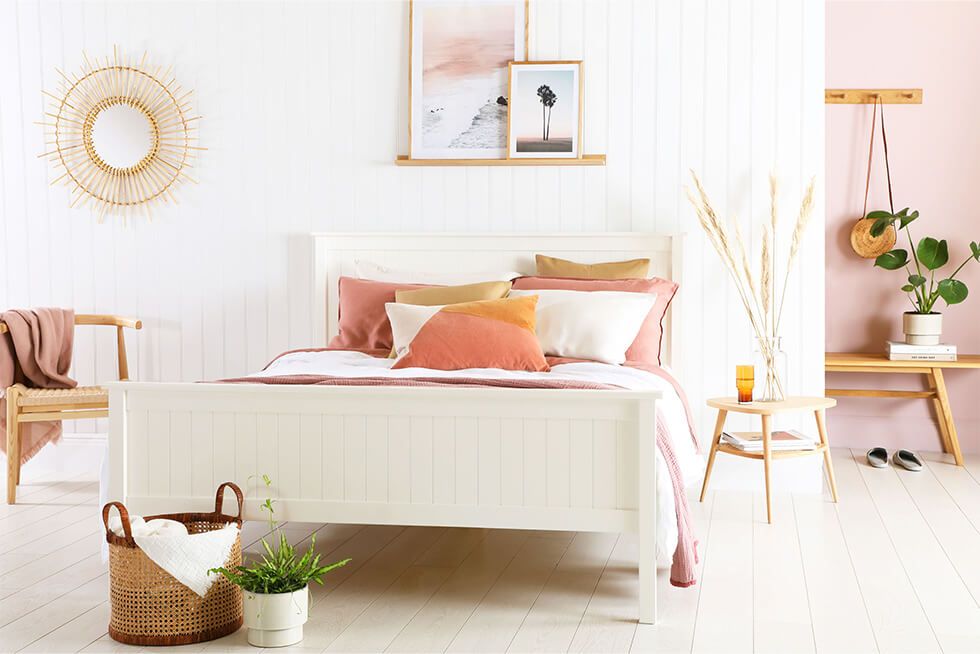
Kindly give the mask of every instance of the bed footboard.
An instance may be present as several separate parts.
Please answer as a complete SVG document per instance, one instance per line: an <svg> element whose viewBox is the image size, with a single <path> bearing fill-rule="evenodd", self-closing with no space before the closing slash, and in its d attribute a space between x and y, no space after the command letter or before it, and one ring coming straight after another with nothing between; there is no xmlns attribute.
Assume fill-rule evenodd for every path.
<svg viewBox="0 0 980 654"><path fill-rule="evenodd" d="M319 522L621 532L640 534L640 622L653 622L655 615L656 470L655 461L657 391L378 387L271 386L246 384L179 384L124 382L110 385L110 499L123 501L137 514L208 509L216 485L233 479L246 493L245 518L262 519L258 507L269 492L276 501L280 520ZM267 492L260 476L268 475L274 483Z"/></svg>

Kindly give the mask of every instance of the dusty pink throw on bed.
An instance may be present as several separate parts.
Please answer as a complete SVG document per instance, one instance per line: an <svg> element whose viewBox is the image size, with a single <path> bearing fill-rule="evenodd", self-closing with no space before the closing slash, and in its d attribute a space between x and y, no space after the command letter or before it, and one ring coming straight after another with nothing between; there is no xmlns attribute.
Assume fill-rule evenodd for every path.
<svg viewBox="0 0 980 654"><path fill-rule="evenodd" d="M7 387L18 383L34 388L74 388L78 383L68 376L72 357L74 322L74 311L54 308L40 308L32 310L9 310L0 314L0 319L8 326L8 332L0 335L0 431L4 435L0 440L0 449L6 450L6 400L5 396ZM20 429L20 443L21 463L26 462L48 443L59 441L62 431L62 423L58 421L46 422L22 423Z"/></svg>
<svg viewBox="0 0 980 654"><path fill-rule="evenodd" d="M454 386L559 389L618 389L613 385L568 380L455 378L432 377L402 378L369 377L363 378L350 378L313 375L300 375L278 376L271 375L220 380L227 383L248 383L346 386ZM672 586L687 587L696 584L695 569L698 561L697 546L684 483L680 467L673 450L673 445L666 423L658 412L657 419L657 446L664 458L674 491L678 533L678 543L672 559L670 578ZM659 369L658 374L666 378L673 379L666 371ZM694 439L693 428L690 435Z"/></svg>

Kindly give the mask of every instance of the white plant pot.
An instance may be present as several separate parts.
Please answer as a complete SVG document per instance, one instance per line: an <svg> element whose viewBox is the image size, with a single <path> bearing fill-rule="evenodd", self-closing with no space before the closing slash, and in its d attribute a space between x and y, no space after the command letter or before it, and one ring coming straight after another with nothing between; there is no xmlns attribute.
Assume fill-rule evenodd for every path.
<svg viewBox="0 0 980 654"><path fill-rule="evenodd" d="M247 640L251 645L259 647L281 647L295 644L303 640L303 625L308 621L309 597L309 587L291 593L271 594L263 594L244 592L244 624L247 628Z"/></svg>
<svg viewBox="0 0 980 654"><path fill-rule="evenodd" d="M903 316L903 328L906 343L913 345L936 345L940 343L942 332L942 313L921 314L907 311Z"/></svg>

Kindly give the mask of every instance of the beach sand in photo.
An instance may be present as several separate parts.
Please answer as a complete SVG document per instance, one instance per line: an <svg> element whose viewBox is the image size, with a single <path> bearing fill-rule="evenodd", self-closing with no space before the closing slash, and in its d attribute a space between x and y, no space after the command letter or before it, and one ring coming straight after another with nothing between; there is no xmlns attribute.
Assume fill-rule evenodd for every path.
<svg viewBox="0 0 980 654"><path fill-rule="evenodd" d="M546 141L540 138L525 138L517 137L516 151L519 153L560 153L564 152L571 153L573 150L573 141L571 137L560 138L556 137L551 137Z"/></svg>
<svg viewBox="0 0 980 654"><path fill-rule="evenodd" d="M506 112L501 112L495 101L507 93L507 62L515 57L514 6L510 4L494 4L486 6L461 4L425 7L423 25L424 35L422 85L422 142L425 147L440 148L485 149L506 147Z"/></svg>

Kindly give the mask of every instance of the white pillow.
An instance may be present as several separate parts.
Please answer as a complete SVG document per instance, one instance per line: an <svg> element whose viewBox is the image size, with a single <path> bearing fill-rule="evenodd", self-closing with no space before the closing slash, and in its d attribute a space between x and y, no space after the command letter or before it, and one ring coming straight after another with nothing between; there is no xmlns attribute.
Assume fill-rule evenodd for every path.
<svg viewBox="0 0 980 654"><path fill-rule="evenodd" d="M461 285L493 281L509 281L522 276L522 273L510 271L496 271L469 273L455 272L445 273L418 271L412 271L387 267L367 260L355 259L355 276L360 279L393 283L420 284L443 286Z"/></svg>
<svg viewBox="0 0 980 654"><path fill-rule="evenodd" d="M539 295L536 310L536 333L542 350L548 355L592 360L612 364L623 364L626 359L626 352L630 347L656 300L657 294L609 291L539 290L511 290L509 297Z"/></svg>

